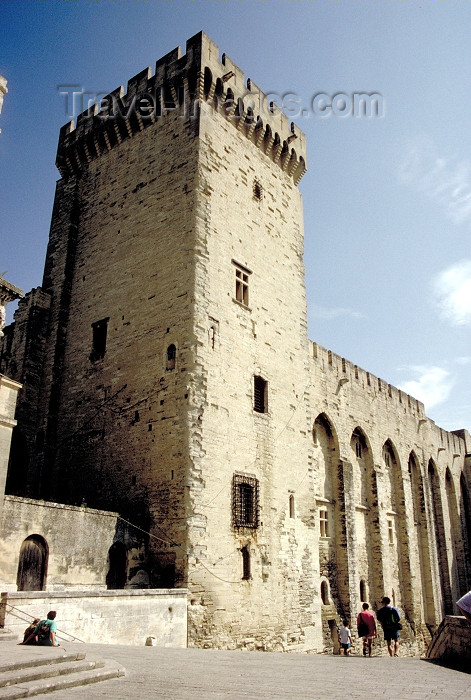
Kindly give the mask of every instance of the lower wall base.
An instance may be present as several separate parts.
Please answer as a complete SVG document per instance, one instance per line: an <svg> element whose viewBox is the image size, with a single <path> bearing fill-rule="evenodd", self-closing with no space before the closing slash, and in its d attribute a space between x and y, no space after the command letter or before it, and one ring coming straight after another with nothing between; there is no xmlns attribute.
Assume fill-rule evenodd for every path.
<svg viewBox="0 0 471 700"><path fill-rule="evenodd" d="M167 647L187 647L187 589L146 589L137 590L46 592L30 592L2 593L0 608L0 624L15 633L22 641L24 630L34 617L45 618L49 610L55 610L59 641L81 641L91 643L101 643L131 645L145 645L147 639L151 636L153 645Z"/></svg>
<svg viewBox="0 0 471 700"><path fill-rule="evenodd" d="M446 616L443 620L434 634L426 655L426 659L454 668L459 668L468 672L471 667L471 623L467 621L465 617L459 616Z"/></svg>

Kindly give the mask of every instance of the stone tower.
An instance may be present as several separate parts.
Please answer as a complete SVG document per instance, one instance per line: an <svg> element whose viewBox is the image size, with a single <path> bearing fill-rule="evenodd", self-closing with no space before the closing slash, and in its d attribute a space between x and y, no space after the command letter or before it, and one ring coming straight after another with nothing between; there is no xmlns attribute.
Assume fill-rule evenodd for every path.
<svg viewBox="0 0 471 700"><path fill-rule="evenodd" d="M307 338L302 204L297 185L306 168L304 136L250 80L201 32L187 42L185 55L176 49L131 80L61 130L57 156L59 172L43 284L25 295L1 340L0 371L20 388L6 489L8 494L118 511L118 524L109 552L107 588L188 587L189 642L200 646L335 651L339 619L353 619L364 601L376 610L386 593L402 614L401 646L420 654L444 614L453 614L455 601L471 586L471 438L465 429L447 432L426 417L423 403Z"/></svg>
<svg viewBox="0 0 471 700"><path fill-rule="evenodd" d="M309 421L310 382L304 277L302 200L297 185L306 169L305 137L230 60L203 32L188 41L185 55L176 49L135 77L97 106L61 130L56 163L62 176L57 185L43 283L37 305L48 314L47 333L35 335L42 368L39 393L23 410L25 453L30 455L27 472L15 480L28 485L32 496L117 510L124 518L150 533L138 558L148 586L188 586L190 593L190 634L194 643L223 646L250 640L264 648L312 648L317 602L315 535L306 470L310 456ZM16 323L32 311L24 306L17 311Z"/></svg>

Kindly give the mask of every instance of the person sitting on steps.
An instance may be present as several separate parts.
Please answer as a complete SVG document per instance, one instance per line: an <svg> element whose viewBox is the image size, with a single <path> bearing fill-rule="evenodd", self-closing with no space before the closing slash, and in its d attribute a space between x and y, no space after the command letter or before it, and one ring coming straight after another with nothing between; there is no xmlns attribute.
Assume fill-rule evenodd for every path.
<svg viewBox="0 0 471 700"><path fill-rule="evenodd" d="M41 620L37 626L35 631L35 635L37 640L37 644L41 646L52 646L57 647L61 645L55 641L56 635L57 625L55 621L56 615L56 611L49 611L46 620Z"/></svg>

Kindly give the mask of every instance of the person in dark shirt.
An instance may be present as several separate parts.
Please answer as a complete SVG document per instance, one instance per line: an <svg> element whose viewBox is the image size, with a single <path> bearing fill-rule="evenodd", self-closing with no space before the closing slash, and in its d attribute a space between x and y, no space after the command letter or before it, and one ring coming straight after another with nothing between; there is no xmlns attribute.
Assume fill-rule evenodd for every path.
<svg viewBox="0 0 471 700"><path fill-rule="evenodd" d="M398 624L400 619L400 615L397 609L390 604L391 602L389 597L385 596L382 600L383 607L377 611L376 616L382 626L385 640L387 644L388 652L390 656L398 656L399 641ZM393 641L394 643L394 652L393 649Z"/></svg>

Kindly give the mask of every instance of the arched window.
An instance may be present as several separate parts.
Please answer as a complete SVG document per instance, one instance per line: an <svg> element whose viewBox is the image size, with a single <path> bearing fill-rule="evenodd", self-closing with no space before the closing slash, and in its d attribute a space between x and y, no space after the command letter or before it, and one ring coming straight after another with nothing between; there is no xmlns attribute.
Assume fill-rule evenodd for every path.
<svg viewBox="0 0 471 700"><path fill-rule="evenodd" d="M366 584L364 579L360 579L360 601L363 602L367 602L367 597L368 599Z"/></svg>
<svg viewBox="0 0 471 700"><path fill-rule="evenodd" d="M212 84L212 73L209 67L205 67L204 72L204 93L206 97L207 97L210 91Z"/></svg>
<svg viewBox="0 0 471 700"><path fill-rule="evenodd" d="M40 591L45 590L47 571L48 547L45 539L41 536L36 534L28 537L24 540L21 546L17 576L17 587L18 591Z"/></svg>
<svg viewBox="0 0 471 700"><path fill-rule="evenodd" d="M176 359L176 345L172 344L168 346L167 351L166 370L171 370L175 369Z"/></svg>
<svg viewBox="0 0 471 700"><path fill-rule="evenodd" d="M321 596L322 604L324 605L328 605L329 603L329 589L327 581L322 581L321 584Z"/></svg>
<svg viewBox="0 0 471 700"><path fill-rule="evenodd" d="M219 97L223 94L223 83L221 79L222 78L217 78L216 82L215 91L215 95Z"/></svg>
<svg viewBox="0 0 471 700"><path fill-rule="evenodd" d="M357 458L362 460L365 456L367 451L367 447L365 439L361 431L357 427L353 432L351 440L351 444Z"/></svg>
<svg viewBox="0 0 471 700"><path fill-rule="evenodd" d="M295 515L294 496L293 494L290 494L289 499L289 517L294 519Z"/></svg>

